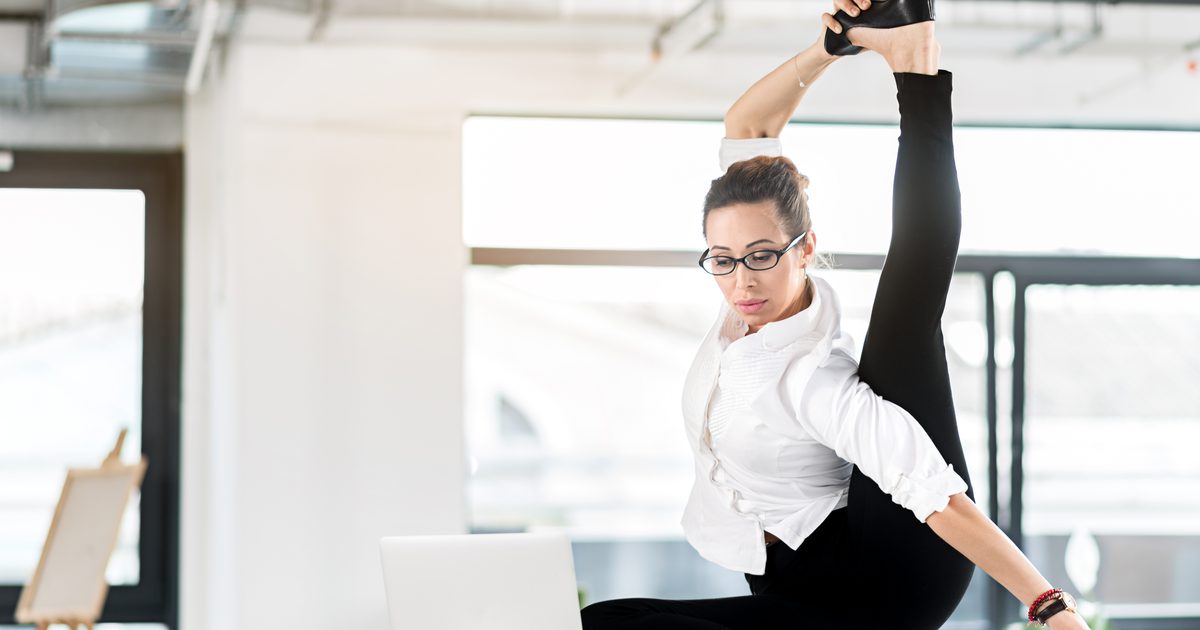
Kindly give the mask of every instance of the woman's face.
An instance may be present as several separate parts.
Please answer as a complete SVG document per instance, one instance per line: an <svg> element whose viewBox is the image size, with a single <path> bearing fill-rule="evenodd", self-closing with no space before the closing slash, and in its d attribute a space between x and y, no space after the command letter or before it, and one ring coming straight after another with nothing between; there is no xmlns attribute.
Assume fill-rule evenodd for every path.
<svg viewBox="0 0 1200 630"><path fill-rule="evenodd" d="M729 305L748 325L751 334L767 323L784 319L802 310L806 285L806 266L810 263L815 247L815 234L811 232L783 256L775 267L767 270L755 271L738 262L733 273L714 276ZM751 252L764 249L781 250L797 235L786 234L776 220L774 201L768 200L750 204L735 204L711 210L706 219L708 254L739 258Z"/></svg>

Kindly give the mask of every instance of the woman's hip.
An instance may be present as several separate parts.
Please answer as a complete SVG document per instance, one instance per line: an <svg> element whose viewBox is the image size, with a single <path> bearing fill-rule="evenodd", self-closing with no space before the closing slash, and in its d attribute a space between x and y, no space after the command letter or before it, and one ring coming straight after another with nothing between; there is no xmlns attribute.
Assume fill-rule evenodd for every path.
<svg viewBox="0 0 1200 630"><path fill-rule="evenodd" d="M833 511L826 518L802 543L797 549L791 549L783 540L767 545L767 562L764 575L744 574L753 594L775 593L799 596L825 596L842 582L841 578L848 574L851 565L847 511L844 507Z"/></svg>

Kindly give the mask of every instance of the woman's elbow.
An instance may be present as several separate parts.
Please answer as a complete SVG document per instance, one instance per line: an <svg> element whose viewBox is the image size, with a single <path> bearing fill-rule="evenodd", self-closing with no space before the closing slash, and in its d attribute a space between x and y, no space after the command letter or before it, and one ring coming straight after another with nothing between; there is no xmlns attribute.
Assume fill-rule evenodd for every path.
<svg viewBox="0 0 1200 630"><path fill-rule="evenodd" d="M937 523L943 520L943 515L958 516L963 516L971 513L977 511L977 507L964 491L950 496L947 505L941 510L935 510L926 517L925 521L927 525L936 529Z"/></svg>
<svg viewBox="0 0 1200 630"><path fill-rule="evenodd" d="M761 125L754 125L752 120L741 113L736 104L726 112L724 117L725 133L725 137L731 139L740 139L768 137L767 130Z"/></svg>

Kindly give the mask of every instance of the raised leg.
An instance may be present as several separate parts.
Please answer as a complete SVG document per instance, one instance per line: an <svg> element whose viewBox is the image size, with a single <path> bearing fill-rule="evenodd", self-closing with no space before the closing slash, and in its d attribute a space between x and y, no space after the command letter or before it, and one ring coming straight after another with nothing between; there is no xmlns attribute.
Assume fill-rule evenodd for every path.
<svg viewBox="0 0 1200 630"><path fill-rule="evenodd" d="M924 428L947 462L970 484L958 430L943 343L941 321L957 255L961 225L961 205L952 138L951 73L942 69L933 74L894 72L901 117L899 144L893 190L892 237L878 286L859 367L860 377L879 395L905 408ZM877 598L872 607L880 613L879 623L891 628L938 628L957 606L969 583L973 565L855 468L852 474L848 507L852 539L867 591Z"/></svg>

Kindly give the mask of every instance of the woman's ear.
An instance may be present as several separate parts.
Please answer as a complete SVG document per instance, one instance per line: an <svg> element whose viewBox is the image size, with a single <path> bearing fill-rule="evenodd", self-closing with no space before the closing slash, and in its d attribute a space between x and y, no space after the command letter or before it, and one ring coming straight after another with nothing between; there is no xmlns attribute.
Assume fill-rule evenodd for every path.
<svg viewBox="0 0 1200 630"><path fill-rule="evenodd" d="M803 258L806 265L811 264L812 260L815 255L816 240L816 234L814 231L810 230L806 236L804 242L804 254Z"/></svg>

